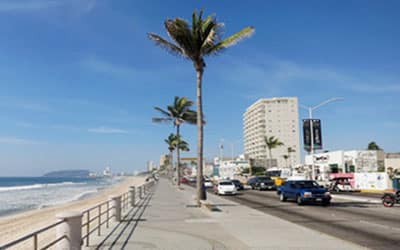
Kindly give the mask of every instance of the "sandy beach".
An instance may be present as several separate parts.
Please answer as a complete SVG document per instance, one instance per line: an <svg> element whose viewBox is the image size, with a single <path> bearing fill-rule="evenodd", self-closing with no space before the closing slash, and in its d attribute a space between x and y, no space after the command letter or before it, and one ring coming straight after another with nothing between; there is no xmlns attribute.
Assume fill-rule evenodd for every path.
<svg viewBox="0 0 400 250"><path fill-rule="evenodd" d="M0 217L0 245L2 245L53 223L57 221L56 214L67 211L78 211L80 212L108 200L109 196L122 194L128 191L130 186L139 186L145 182L145 177L128 177L120 183L119 183L103 190L88 198L50 207L37 210L33 210L13 215L2 217ZM54 237L54 230L48 230L50 231L39 235L39 246L46 243L52 237ZM32 245L32 240L28 240L23 244L11 249L30 249Z"/></svg>

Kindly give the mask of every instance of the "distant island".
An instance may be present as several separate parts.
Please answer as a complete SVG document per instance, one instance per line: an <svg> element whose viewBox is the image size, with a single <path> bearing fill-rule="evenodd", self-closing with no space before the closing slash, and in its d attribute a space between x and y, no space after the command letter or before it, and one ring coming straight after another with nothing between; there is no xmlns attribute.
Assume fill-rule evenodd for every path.
<svg viewBox="0 0 400 250"><path fill-rule="evenodd" d="M47 177L57 177L82 178L86 178L90 176L90 171L86 170L62 170L60 171L54 171L47 173L42 176Z"/></svg>

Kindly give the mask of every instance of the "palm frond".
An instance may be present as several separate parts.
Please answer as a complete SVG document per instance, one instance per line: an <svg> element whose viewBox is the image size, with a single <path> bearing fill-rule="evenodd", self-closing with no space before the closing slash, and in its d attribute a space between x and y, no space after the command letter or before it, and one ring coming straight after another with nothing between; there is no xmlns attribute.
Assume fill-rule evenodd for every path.
<svg viewBox="0 0 400 250"><path fill-rule="evenodd" d="M223 40L219 42L215 45L209 48L205 51L204 56L205 56L217 53L224 49L225 49L236 44L242 40L248 37L250 37L254 32L256 30L252 27L247 27Z"/></svg>
<svg viewBox="0 0 400 250"><path fill-rule="evenodd" d="M159 107L154 107L154 109L158 111L162 114L167 117L171 117L171 114L168 112Z"/></svg>
<svg viewBox="0 0 400 250"><path fill-rule="evenodd" d="M155 123L168 123L172 121L174 119L168 118L152 118L152 122Z"/></svg>
<svg viewBox="0 0 400 250"><path fill-rule="evenodd" d="M173 55L182 57L187 58L187 55L186 55L184 50L181 48L170 42L158 35L153 33L148 33L148 37L149 39L154 41L157 46L159 46L167 51Z"/></svg>
<svg viewBox="0 0 400 250"><path fill-rule="evenodd" d="M193 52L194 54L194 47L192 38L193 38L191 30L189 25L185 20L178 18L174 18L176 19L167 19L164 24L168 34L171 38L171 39L175 41L184 52L187 57L191 59L195 58L194 57Z"/></svg>

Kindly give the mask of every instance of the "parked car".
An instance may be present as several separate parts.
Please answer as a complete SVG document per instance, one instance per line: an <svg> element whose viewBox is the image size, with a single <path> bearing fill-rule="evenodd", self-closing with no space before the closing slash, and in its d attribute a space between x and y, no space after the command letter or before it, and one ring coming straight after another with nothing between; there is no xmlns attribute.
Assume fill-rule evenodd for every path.
<svg viewBox="0 0 400 250"><path fill-rule="evenodd" d="M181 179L181 183L184 184L185 184L189 182L187 178L186 177L182 177Z"/></svg>
<svg viewBox="0 0 400 250"><path fill-rule="evenodd" d="M196 181L196 177L188 177L189 184L190 183L196 183L197 179Z"/></svg>
<svg viewBox="0 0 400 250"><path fill-rule="evenodd" d="M280 202L284 202L288 199L294 199L299 206L307 202L320 202L324 205L329 205L331 200L331 195L327 188L320 186L316 181L308 180L296 180L294 181L288 181L278 188L278 194L280 197Z"/></svg>
<svg viewBox="0 0 400 250"><path fill-rule="evenodd" d="M238 191L241 190L245 189L244 188L243 184L238 180L234 179L235 180L231 180L232 182L235 186Z"/></svg>
<svg viewBox="0 0 400 250"><path fill-rule="evenodd" d="M214 186L213 182L209 179L204 179L204 184L205 188L212 188Z"/></svg>
<svg viewBox="0 0 400 250"><path fill-rule="evenodd" d="M218 194L219 195L225 195L230 194L234 195L238 192L237 191L236 187L232 181L221 181L216 185L214 187L214 193Z"/></svg>
<svg viewBox="0 0 400 250"><path fill-rule="evenodd" d="M256 176L258 177L254 177L248 180L247 184L250 185L253 190L255 189L258 190L272 190L276 189L275 181L270 178L272 177L264 176Z"/></svg>
<svg viewBox="0 0 400 250"><path fill-rule="evenodd" d="M333 178L330 183L329 188L330 191L341 192L350 192L355 191L351 185L350 181L348 177L335 177L337 178Z"/></svg>
<svg viewBox="0 0 400 250"><path fill-rule="evenodd" d="M400 191L395 192L397 193L385 193L381 199L382 199L382 202L385 207L391 207L395 205L393 204L400 204Z"/></svg>

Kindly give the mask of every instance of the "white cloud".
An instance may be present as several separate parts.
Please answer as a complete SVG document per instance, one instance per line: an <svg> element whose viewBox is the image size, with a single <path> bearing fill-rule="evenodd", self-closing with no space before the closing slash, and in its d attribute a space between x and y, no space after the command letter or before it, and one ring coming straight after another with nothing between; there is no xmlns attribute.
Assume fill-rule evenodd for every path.
<svg viewBox="0 0 400 250"><path fill-rule="evenodd" d="M101 126L102 127L92 128L88 129L88 132L95 133L112 134L121 134L128 133L128 131L121 129L117 128L113 128Z"/></svg>
<svg viewBox="0 0 400 250"><path fill-rule="evenodd" d="M297 88L312 88L335 89L348 92L349 91L357 93L372 94L400 93L400 84L396 83L400 81L400 76L392 75L393 76L374 74L372 75L368 72L348 72L331 67L322 65L308 65L300 64L290 61L278 60L270 59L272 60L261 62L246 62L234 60L228 67L224 64L224 68L219 70L220 77L238 85L246 84L246 88L256 92L245 93L244 97L253 99L254 96L263 95L267 93L271 95L279 95L294 87Z"/></svg>
<svg viewBox="0 0 400 250"><path fill-rule="evenodd" d="M28 145L41 144L41 142L30 140L20 138L12 137L0 137L0 144L20 145Z"/></svg>
<svg viewBox="0 0 400 250"><path fill-rule="evenodd" d="M113 64L109 62L92 58L90 58L82 61L81 63L83 67L99 73L105 73L113 75L119 77L127 77L129 78L134 77L141 73L133 68L128 67L120 65Z"/></svg>

